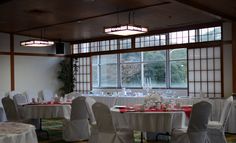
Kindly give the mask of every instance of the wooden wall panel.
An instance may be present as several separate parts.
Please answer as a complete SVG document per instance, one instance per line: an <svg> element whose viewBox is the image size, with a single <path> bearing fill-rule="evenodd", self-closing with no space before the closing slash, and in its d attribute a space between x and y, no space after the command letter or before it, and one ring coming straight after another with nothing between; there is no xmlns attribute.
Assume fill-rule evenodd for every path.
<svg viewBox="0 0 236 143"><path fill-rule="evenodd" d="M233 94L234 92L236 96L236 22L233 22L232 27L232 66L233 72L232 70L233 76Z"/></svg>

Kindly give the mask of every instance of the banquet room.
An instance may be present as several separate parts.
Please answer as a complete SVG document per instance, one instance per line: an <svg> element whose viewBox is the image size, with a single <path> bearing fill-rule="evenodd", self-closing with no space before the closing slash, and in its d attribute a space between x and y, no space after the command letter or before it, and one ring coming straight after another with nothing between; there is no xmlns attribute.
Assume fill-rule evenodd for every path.
<svg viewBox="0 0 236 143"><path fill-rule="evenodd" d="M0 7L0 143L64 143L68 142L83 143L236 143L236 81L236 2L232 0L126 0L39 0L35 1L27 0L0 0Z"/></svg>

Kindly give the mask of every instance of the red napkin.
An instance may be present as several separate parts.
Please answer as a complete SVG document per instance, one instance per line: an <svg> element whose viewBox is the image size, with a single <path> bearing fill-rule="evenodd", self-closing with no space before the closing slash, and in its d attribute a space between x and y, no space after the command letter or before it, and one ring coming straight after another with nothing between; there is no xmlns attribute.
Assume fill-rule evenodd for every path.
<svg viewBox="0 0 236 143"><path fill-rule="evenodd" d="M181 107L181 108L185 113L188 118L190 118L191 113L192 111L192 107Z"/></svg>

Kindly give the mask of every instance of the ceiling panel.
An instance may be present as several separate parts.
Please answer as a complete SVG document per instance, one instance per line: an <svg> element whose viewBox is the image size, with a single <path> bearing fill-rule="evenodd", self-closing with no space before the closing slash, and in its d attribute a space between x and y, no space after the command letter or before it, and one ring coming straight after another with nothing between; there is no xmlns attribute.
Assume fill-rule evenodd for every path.
<svg viewBox="0 0 236 143"><path fill-rule="evenodd" d="M117 24L124 24L128 23L129 10L133 9L134 14L131 18L131 23L134 17L135 24L141 25L149 27L151 31L171 27L216 21L220 20L219 18L207 13L179 2L162 0L150 0L146 1L140 0L126 0L125 2L120 0L72 0L68 1L64 0L39 0L35 1L29 0L11 0L8 2L0 3L0 31L38 37L41 37L41 30L45 31L43 37L55 40L70 41L74 41L84 39L88 39L108 36L103 33L103 28L107 26L113 26ZM117 13L117 11L126 11L122 12Z"/></svg>

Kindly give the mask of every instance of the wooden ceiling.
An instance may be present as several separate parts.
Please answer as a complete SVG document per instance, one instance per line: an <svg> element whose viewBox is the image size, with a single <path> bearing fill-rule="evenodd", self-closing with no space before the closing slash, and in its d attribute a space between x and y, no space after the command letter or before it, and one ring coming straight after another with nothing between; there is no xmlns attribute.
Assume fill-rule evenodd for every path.
<svg viewBox="0 0 236 143"><path fill-rule="evenodd" d="M152 31L171 27L175 27L194 24L212 22L222 20L236 20L236 6L234 0L124 0L49 0L1 0L0 5L0 31L5 32L36 37L40 37L42 36L41 32L43 31L43 37L54 40L73 41L110 36L103 33L103 27L118 25L118 20L120 24L127 24L129 12L134 12L134 20L135 24L146 26Z"/></svg>

